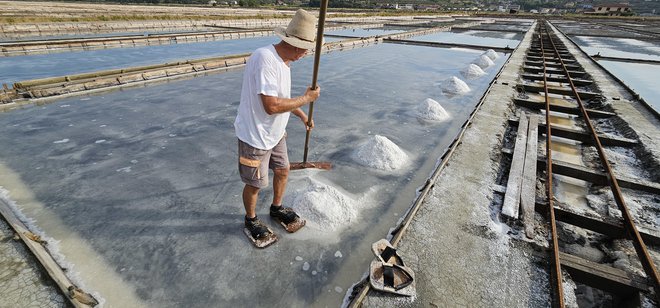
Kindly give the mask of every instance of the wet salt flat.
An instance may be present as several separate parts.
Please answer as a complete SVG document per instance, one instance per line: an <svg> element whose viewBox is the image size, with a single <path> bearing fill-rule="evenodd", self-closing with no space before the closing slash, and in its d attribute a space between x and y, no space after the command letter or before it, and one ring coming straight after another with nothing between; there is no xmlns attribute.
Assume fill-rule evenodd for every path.
<svg viewBox="0 0 660 308"><path fill-rule="evenodd" d="M657 85L657 81L660 80L660 66L652 64L631 63L608 61L597 61L609 71L619 78L631 88L642 96L646 102L650 104L656 111L660 112L660 101L656 98L660 97L660 90Z"/></svg>
<svg viewBox="0 0 660 308"><path fill-rule="evenodd" d="M366 37L371 36L391 34L403 32L410 30L402 29L390 28L386 27L386 28L362 29L345 29L328 31L324 32L327 34L342 35L360 37Z"/></svg>
<svg viewBox="0 0 660 308"><path fill-rule="evenodd" d="M413 37L411 40L451 43L466 44L499 47L504 47L508 46L512 48L518 45L522 36L519 34L505 33L492 32L487 34L487 37L482 34L486 31L470 31L466 32L457 33L447 32L442 32L426 35Z"/></svg>
<svg viewBox="0 0 660 308"><path fill-rule="evenodd" d="M315 124L310 147L310 160L329 160L335 165L331 171L292 171L285 204L293 204L312 186L319 191L332 189L337 198L327 198L324 204L307 204L311 207L350 206L353 212L338 216L345 219L325 229L322 217L296 234L287 234L266 216L272 190L267 189L260 195L258 215L280 235L280 242L264 250L254 250L242 233L243 208L240 197L242 186L236 170L236 139L232 129L239 98L242 71L236 71L83 97L68 98L49 105L28 107L0 115L0 160L4 173L0 183L28 217L48 235L62 241L61 250L85 286L103 296L110 306L198 307L271 305L293 307L314 306L338 306L351 284L359 280L371 260L370 244L386 235L406 211L435 164L506 59L501 53L482 78L464 79L461 74L482 52L389 44L378 45L323 55L319 80L323 92L315 107ZM407 161L390 170L368 167L356 161L355 150L376 136L384 136L406 154ZM304 138L303 123L292 117L288 130L290 160L301 161ZM293 93L301 93L311 78L312 56L293 64ZM438 122L419 118L419 106L430 98L440 104L450 117ZM456 75L470 88L462 94L443 93L443 86Z"/></svg>
<svg viewBox="0 0 660 308"><path fill-rule="evenodd" d="M590 55L594 55L599 53L603 56L618 57L638 59L660 60L660 45L650 42L635 39L619 38L594 37L582 36L574 36L573 39L582 49Z"/></svg>
<svg viewBox="0 0 660 308"><path fill-rule="evenodd" d="M21 56L0 58L0 83L12 83L24 80L66 75L137 66L163 63L234 54L247 53L274 40L274 36L269 37L262 37L180 44L145 46L59 53Z"/></svg>

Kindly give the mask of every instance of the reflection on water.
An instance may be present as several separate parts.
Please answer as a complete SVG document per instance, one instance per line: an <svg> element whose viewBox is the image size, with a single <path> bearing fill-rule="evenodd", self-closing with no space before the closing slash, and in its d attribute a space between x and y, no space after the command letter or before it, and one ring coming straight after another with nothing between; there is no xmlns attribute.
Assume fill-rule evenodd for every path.
<svg viewBox="0 0 660 308"><path fill-rule="evenodd" d="M577 44L586 52L590 55L594 55L599 53L603 56L619 57L637 59L641 59L660 60L660 46L651 42L644 41L633 39L599 37L577 36L573 38Z"/></svg>
<svg viewBox="0 0 660 308"><path fill-rule="evenodd" d="M496 38L490 37L483 37L472 35L468 32L461 33L443 32L436 33L412 38L410 40L450 43L477 45L485 46L502 47L508 46L511 48L515 48L519 43L522 36L517 39ZM506 37L507 34L500 34L501 37Z"/></svg>
<svg viewBox="0 0 660 308"><path fill-rule="evenodd" d="M658 87L657 81L660 80L660 65L636 63L628 63L609 61L599 61L606 69L619 78L631 88L642 96L646 102L650 104L656 111L660 112L660 87Z"/></svg>
<svg viewBox="0 0 660 308"><path fill-rule="evenodd" d="M251 52L257 48L272 43L277 43L278 39L273 36L263 37L192 43L129 47L99 50L81 51L51 54L32 55L9 57L0 57L0 82L9 84L20 81L39 78L76 74L96 71L162 63Z"/></svg>

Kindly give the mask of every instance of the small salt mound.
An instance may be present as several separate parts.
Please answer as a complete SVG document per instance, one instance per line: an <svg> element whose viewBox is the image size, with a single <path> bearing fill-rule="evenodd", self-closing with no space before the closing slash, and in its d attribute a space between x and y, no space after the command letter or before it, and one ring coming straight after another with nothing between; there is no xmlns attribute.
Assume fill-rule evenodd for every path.
<svg viewBox="0 0 660 308"><path fill-rule="evenodd" d="M499 58L499 55L493 49L489 49L482 55L485 55L492 60Z"/></svg>
<svg viewBox="0 0 660 308"><path fill-rule="evenodd" d="M480 68L485 69L493 65L494 65L494 63L489 57L485 55L481 55L479 58L472 62L475 64L479 66Z"/></svg>
<svg viewBox="0 0 660 308"><path fill-rule="evenodd" d="M293 200L291 205L299 215L305 219L310 223L319 227L323 230L335 230L354 221L357 216L357 209L354 200L332 187L310 178L306 178L301 189L290 194Z"/></svg>
<svg viewBox="0 0 660 308"><path fill-rule="evenodd" d="M470 90L469 86L463 81L457 77L453 76L442 84L442 91L446 94L463 94L469 92Z"/></svg>
<svg viewBox="0 0 660 308"><path fill-rule="evenodd" d="M430 98L426 98L422 103L417 106L418 117L423 119L435 121L442 121L447 120L450 116L448 112L436 101Z"/></svg>
<svg viewBox="0 0 660 308"><path fill-rule="evenodd" d="M474 64L471 64L463 70L461 72L464 77L468 79L475 79L480 77L486 74L478 65Z"/></svg>
<svg viewBox="0 0 660 308"><path fill-rule="evenodd" d="M375 135L357 149L354 153L354 159L361 164L370 167L383 170L390 170L399 169L407 163L408 159L407 154L403 151L394 143L386 137L378 135Z"/></svg>

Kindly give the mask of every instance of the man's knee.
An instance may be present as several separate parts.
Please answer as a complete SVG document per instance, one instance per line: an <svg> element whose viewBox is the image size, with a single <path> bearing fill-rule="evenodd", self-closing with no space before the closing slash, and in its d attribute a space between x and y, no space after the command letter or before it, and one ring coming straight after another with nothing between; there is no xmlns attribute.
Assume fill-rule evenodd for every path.
<svg viewBox="0 0 660 308"><path fill-rule="evenodd" d="M289 171L289 169L287 168L276 168L278 169L273 169L274 175L281 178L284 177L284 178L288 177Z"/></svg>
<svg viewBox="0 0 660 308"><path fill-rule="evenodd" d="M244 189L244 191L249 192L247 193L255 194L259 192L260 188L258 187L253 186L248 184L245 184Z"/></svg>

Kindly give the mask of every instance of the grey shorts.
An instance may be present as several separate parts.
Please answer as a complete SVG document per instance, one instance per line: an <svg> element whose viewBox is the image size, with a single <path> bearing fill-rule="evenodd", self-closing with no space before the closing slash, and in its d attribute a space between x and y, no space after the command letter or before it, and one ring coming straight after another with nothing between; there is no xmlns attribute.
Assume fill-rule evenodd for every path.
<svg viewBox="0 0 660 308"><path fill-rule="evenodd" d="M286 141L286 134L278 143L275 147L269 150L264 150L256 148L238 139L239 169L239 173L243 182L248 185L258 188L263 188L268 186L268 169L289 169L289 164Z"/></svg>

